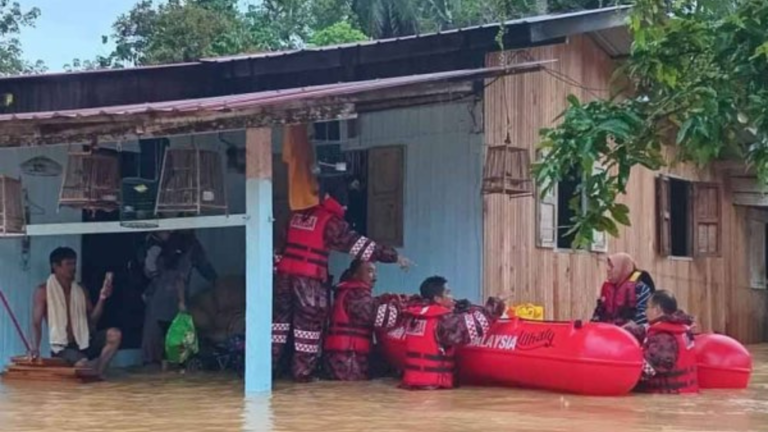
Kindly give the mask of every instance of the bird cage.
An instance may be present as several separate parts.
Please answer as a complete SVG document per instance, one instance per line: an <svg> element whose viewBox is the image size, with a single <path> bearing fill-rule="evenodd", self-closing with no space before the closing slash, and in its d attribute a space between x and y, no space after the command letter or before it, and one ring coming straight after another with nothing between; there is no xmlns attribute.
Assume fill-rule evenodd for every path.
<svg viewBox="0 0 768 432"><path fill-rule="evenodd" d="M528 196L532 194L532 182L530 170L530 155L528 149L505 145L488 146L484 170L482 190L483 194L503 194L512 197Z"/></svg>
<svg viewBox="0 0 768 432"><path fill-rule="evenodd" d="M160 179L160 186L156 206L156 213L189 214L228 212L225 180L221 156L218 152L193 148L167 148Z"/></svg>
<svg viewBox="0 0 768 432"><path fill-rule="evenodd" d="M67 166L60 193L59 206L69 207L93 211L114 211L118 209L118 200L120 192L120 163L116 154L97 152L69 152Z"/></svg>
<svg viewBox="0 0 768 432"><path fill-rule="evenodd" d="M22 186L20 180L4 176L0 176L0 236L8 236L23 235L25 232L25 215Z"/></svg>

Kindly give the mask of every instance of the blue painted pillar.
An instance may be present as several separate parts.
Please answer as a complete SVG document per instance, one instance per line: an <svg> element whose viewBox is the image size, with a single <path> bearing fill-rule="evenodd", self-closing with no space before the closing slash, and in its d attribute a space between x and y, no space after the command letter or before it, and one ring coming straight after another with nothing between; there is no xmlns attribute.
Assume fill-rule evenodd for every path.
<svg viewBox="0 0 768 432"><path fill-rule="evenodd" d="M263 393L271 391L271 334L273 280L272 181L271 128L246 129L246 212L248 216L246 224L246 351L245 394Z"/></svg>

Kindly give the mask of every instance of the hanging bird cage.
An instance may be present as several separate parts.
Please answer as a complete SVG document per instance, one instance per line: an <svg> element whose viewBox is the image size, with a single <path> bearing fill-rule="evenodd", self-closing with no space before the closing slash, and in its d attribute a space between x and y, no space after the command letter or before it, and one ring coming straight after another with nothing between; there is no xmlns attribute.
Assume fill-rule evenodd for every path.
<svg viewBox="0 0 768 432"><path fill-rule="evenodd" d="M137 229L146 229L159 227L159 222L155 209L158 193L158 180L163 158L167 144L167 139L157 139L140 142L140 151L138 155L137 177L124 177L121 184L121 196L120 219L121 226Z"/></svg>
<svg viewBox="0 0 768 432"><path fill-rule="evenodd" d="M110 212L118 209L118 200L120 192L120 163L116 154L86 151L88 152L69 152L67 166L60 193L59 206L95 211L101 210Z"/></svg>
<svg viewBox="0 0 768 432"><path fill-rule="evenodd" d="M486 160L484 169L482 190L483 194L501 194L516 197L528 196L532 194L532 188L533 184L530 172L530 154L528 149L512 146L508 144L489 146L487 150Z"/></svg>
<svg viewBox="0 0 768 432"><path fill-rule="evenodd" d="M221 156L218 152L193 148L167 148L160 179L160 186L156 206L156 213L189 214L195 214L226 213L228 209L225 180Z"/></svg>
<svg viewBox="0 0 768 432"><path fill-rule="evenodd" d="M15 236L25 234L26 228L22 186L20 180L4 176L0 176L0 236Z"/></svg>

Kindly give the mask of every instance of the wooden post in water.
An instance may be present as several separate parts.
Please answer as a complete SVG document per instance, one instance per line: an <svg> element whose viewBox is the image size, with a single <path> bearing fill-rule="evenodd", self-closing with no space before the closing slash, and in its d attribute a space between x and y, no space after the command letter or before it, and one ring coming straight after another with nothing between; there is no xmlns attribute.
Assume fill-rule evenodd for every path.
<svg viewBox="0 0 768 432"><path fill-rule="evenodd" d="M271 353L271 338L273 270L272 159L271 151L272 137L271 128L246 129L246 211L247 215L246 230L246 336L245 393L250 394L271 391L272 368Z"/></svg>

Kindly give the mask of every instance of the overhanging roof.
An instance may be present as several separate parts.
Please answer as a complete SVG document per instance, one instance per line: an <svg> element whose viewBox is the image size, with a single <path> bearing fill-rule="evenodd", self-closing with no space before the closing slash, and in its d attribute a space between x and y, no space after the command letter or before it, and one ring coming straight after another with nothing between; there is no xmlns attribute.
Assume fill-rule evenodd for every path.
<svg viewBox="0 0 768 432"><path fill-rule="evenodd" d="M0 136L0 146L9 147L80 142L86 142L93 139L116 140L135 136L164 135L268 126L272 124L302 122L335 118L351 114L355 109L355 103L369 101L375 96L387 97L380 92L407 89L420 89L440 83L481 80L509 74L516 74L537 71L553 61L541 61L502 67L455 71L364 81L196 99L70 110L0 115L0 125L4 133Z"/></svg>

